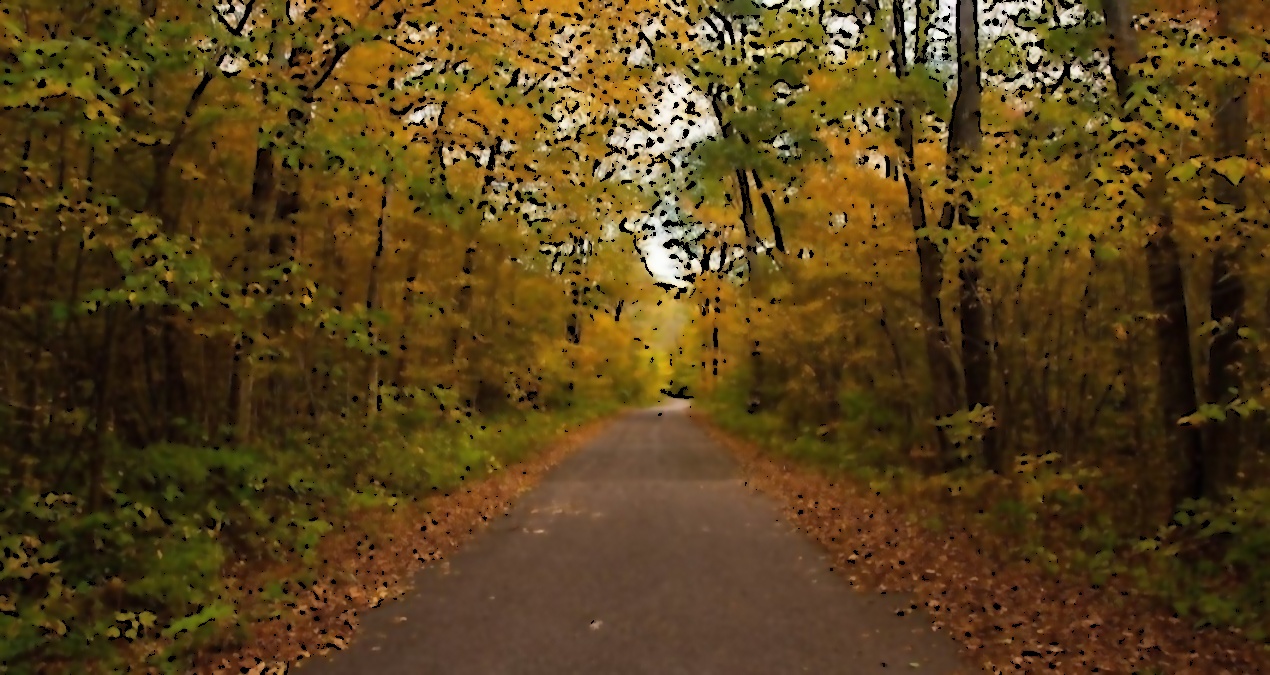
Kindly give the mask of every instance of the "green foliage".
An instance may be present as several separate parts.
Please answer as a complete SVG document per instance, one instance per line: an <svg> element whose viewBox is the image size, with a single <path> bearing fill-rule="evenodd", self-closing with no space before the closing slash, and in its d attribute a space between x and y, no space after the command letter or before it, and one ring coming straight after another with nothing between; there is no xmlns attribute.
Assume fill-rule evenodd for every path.
<svg viewBox="0 0 1270 675"><path fill-rule="evenodd" d="M1218 504L1203 499L1184 502L1171 524L1162 528L1154 538L1142 540L1135 548L1144 556L1142 565L1134 569L1134 576L1144 590L1168 600L1179 614L1192 620L1199 626L1211 625L1240 627L1253 639L1264 640L1270 637L1270 620L1264 610L1270 600L1270 572L1264 563L1270 555L1270 489L1237 490L1226 503Z"/></svg>
<svg viewBox="0 0 1270 675"><path fill-rule="evenodd" d="M124 666L115 642L151 641L163 648L151 654L152 665L182 658L199 645L253 621L273 608L250 603L225 575L231 562L289 564L303 576L322 569L318 550L328 533L358 510L390 508L401 501L448 490L524 459L561 425L573 425L613 409L607 405L579 405L558 413L533 412L496 419L471 419L457 410L448 416L430 404L445 398L417 394L387 406L374 428L335 432L323 442L307 439L304 448L208 447L162 444L127 453L112 453L108 475L115 476L105 490L109 505L93 506L84 495L26 492L14 496L0 513L0 543L4 556L0 579L0 660L14 672L39 661L95 662L108 669Z"/></svg>
<svg viewBox="0 0 1270 675"><path fill-rule="evenodd" d="M296 13L294 3L173 1L118 4L15 0L0 13L0 397L0 671L105 672L158 664L176 673L194 650L228 640L261 617L230 580L236 569L288 569L295 583L317 575L324 543L361 510L382 510L463 484L526 457L557 428L645 398L651 389L628 329L652 286L603 227L611 209L639 203L630 189L582 183L593 157L608 155L604 121L590 111L634 110L624 59L601 53L580 14L557 11L528 20L429 2L317 3ZM590 63L599 86L556 77L563 43ZM541 252L542 243L569 237L588 251L559 266ZM513 32L524 35L513 47L480 36ZM153 647L144 665L128 650Z"/></svg>
<svg viewBox="0 0 1270 675"><path fill-rule="evenodd" d="M944 80L927 64L921 63L912 66L899 84L899 88L901 99L916 105L918 110L928 110L940 118L946 117L951 111L951 102Z"/></svg>
<svg viewBox="0 0 1270 675"><path fill-rule="evenodd" d="M973 458L974 448L996 424L992 408L979 405L971 410L961 410L951 415L946 416L936 421L936 427L942 429L949 442L960 449L961 459L966 460Z"/></svg>
<svg viewBox="0 0 1270 675"><path fill-rule="evenodd" d="M896 460L910 432L894 411L884 407L859 392L844 391L841 395L842 418L832 426L790 428L787 422L789 414L776 411L746 412L746 391L745 387L730 386L717 389L698 404L719 424L731 431L760 443L771 451L836 472L845 472L865 482L878 481L887 482L904 472Z"/></svg>
<svg viewBox="0 0 1270 675"><path fill-rule="evenodd" d="M736 246L766 224L764 209L746 209L746 187L728 172L759 166L764 187L748 191L749 202L770 197L772 222L781 220L785 248L798 254L748 261L743 281L724 273L700 283L700 316L684 341L699 377L690 383L718 422L785 456L847 473L916 507L917 517L935 527L972 527L1002 565L1021 559L1053 573L1121 587L1136 577L1141 590L1208 626L1244 627L1249 635L1263 638L1267 617L1263 578L1248 561L1265 556L1260 490L1269 479L1264 8L1243 3L1037 2L978 22L978 51L961 55L956 37L934 7L909 15L910 4L848 5L859 31L798 42L799 19L786 5L766 5L760 20L733 23L745 31L751 52L722 43L698 71L677 61L722 108L721 121L749 136L767 135L782 126L793 136L811 126L827 160L798 162L799 176L787 182L763 144L717 138L702 146L690 167L698 221L716 241ZM787 38L801 49L796 91L769 85L777 68L739 58ZM1144 550L1138 540L1182 513ZM981 93L958 78L982 68Z"/></svg>
<svg viewBox="0 0 1270 675"><path fill-rule="evenodd" d="M1264 610L1270 600L1270 574L1263 562L1270 557L1270 489L1237 490L1225 504L1194 500L1185 502L1170 524L1152 538L1140 538L1128 521L1116 517L1117 487L1103 472L1089 465L1068 462L1057 453L1017 456L1014 471L1001 476L973 468L947 473L920 474L905 467L901 450L908 441L892 427L890 432L878 433L898 420L863 395L844 393L838 431L842 440L827 439L822 430L789 428L787 413L747 413L744 380L733 379L700 404L721 427L754 441L775 454L850 477L874 491L889 494L911 506L918 524L937 533L960 521L992 536L984 543L1001 564L1023 560L1053 575L1079 577L1097 586L1128 579L1141 593L1165 603L1198 626L1238 627L1254 640L1270 638L1270 616ZM961 426L972 429L971 416L963 411Z"/></svg>

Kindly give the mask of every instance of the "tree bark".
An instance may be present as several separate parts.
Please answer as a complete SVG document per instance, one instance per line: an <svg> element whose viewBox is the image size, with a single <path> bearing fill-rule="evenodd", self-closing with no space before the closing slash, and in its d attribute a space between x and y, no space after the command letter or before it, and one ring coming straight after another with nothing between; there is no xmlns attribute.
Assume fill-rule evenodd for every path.
<svg viewBox="0 0 1270 675"><path fill-rule="evenodd" d="M188 387L185 380L184 356L176 325L178 310L169 303L159 308L157 321L163 365L163 389L165 436L169 439L181 438L183 431L177 421L188 424L192 421ZM154 175L147 195L145 211L160 221L160 230L165 237L173 237L177 230L178 218L169 205L166 187L170 168L175 156L176 145L167 143L156 145L152 152Z"/></svg>
<svg viewBox="0 0 1270 675"><path fill-rule="evenodd" d="M933 413L937 420L953 413L959 408L956 386L957 378L942 312L940 294L943 283L943 254L931 238L925 233L917 235L916 245L919 271L919 290L924 342L931 384ZM915 232L923 233L927 226L925 199L921 184L916 178L914 113L909 102L905 100L900 102L898 113L898 142L902 155L899 169L906 188L910 222ZM909 72L904 29L905 18L903 0L893 0L893 50L897 74L902 78ZM936 426L936 436L941 458L952 457L953 450L942 428ZM917 58L920 63L922 57L920 52Z"/></svg>
<svg viewBox="0 0 1270 675"><path fill-rule="evenodd" d="M735 176L742 207L741 218L746 241L745 255L749 276L747 283L752 304L756 312L761 312L763 289L758 263L758 242L755 230L754 216L755 212L746 171L736 168ZM764 393L765 376L761 340L752 340L752 348L750 356L751 373L749 397L749 412L756 412L765 406Z"/></svg>
<svg viewBox="0 0 1270 675"><path fill-rule="evenodd" d="M461 361L465 354L464 343L473 341L470 315L472 307L473 288L472 284L476 250L476 243L473 239L465 249L462 271L462 284L458 291L454 309L456 325L452 328L450 340L451 351L450 360L453 369L454 385L458 388L462 382L461 369L464 365ZM470 406L476 406L477 392L469 392L469 397L466 403ZM465 320L469 324L466 330L462 324Z"/></svg>
<svg viewBox="0 0 1270 675"><path fill-rule="evenodd" d="M969 206L973 196L966 189L944 206L943 225L950 228L954 219L975 236L966 259L960 262L960 299L961 345L967 408L992 408L991 385L991 351L986 308L980 282L979 258L982 240L978 233L979 220L970 214ZM957 76L957 93L954 101L948 144L950 182L955 188L970 166L971 157L978 149L982 140L981 109L982 90L978 32L978 0L958 0L956 7L956 23L958 63ZM1004 468L996 433L991 427L983 429L982 450L987 467L995 472Z"/></svg>
<svg viewBox="0 0 1270 675"><path fill-rule="evenodd" d="M1244 246L1247 198L1244 188L1219 175L1214 175L1214 197L1216 202L1230 207L1238 220L1232 231L1222 233L1217 242L1212 261L1210 294L1212 316L1217 325L1217 330L1209 346L1208 398L1224 407L1236 399L1243 380L1242 364L1246 356L1246 347L1238 332L1244 322L1244 309L1247 291L1238 258ZM1219 76L1223 78L1216 101L1219 107L1215 119L1217 134L1215 154L1219 157L1247 156L1250 133L1247 101L1248 83L1242 76ZM1224 421L1209 427L1205 455L1211 467L1205 473L1204 495L1215 498L1236 479L1243 440L1242 419L1232 414ZM1218 0L1216 28L1220 36L1239 39L1241 30L1244 3L1239 0Z"/></svg>
<svg viewBox="0 0 1270 675"><path fill-rule="evenodd" d="M369 272L366 306L367 313L372 312L377 308L380 271L384 253L384 245L386 233L386 222L389 196L392 188L390 175L386 175L383 181L383 191L379 216L377 220L377 246ZM379 387L383 384L379 377L380 355L372 352L370 373L368 385L368 415L382 410L382 400ZM368 318L368 337L373 350L377 350L379 339L374 327L373 319Z"/></svg>
<svg viewBox="0 0 1270 675"><path fill-rule="evenodd" d="M405 387L408 367L410 337L414 327L412 306L418 294L414 287L419 275L420 260L423 254L431 246L430 228L420 228L418 245L413 247L406 270L406 285L402 300L403 304L397 359L394 378L396 386ZM446 102L442 102L436 121L436 127L431 137L432 149L431 156L436 162L433 180L440 184L448 199L450 194L447 188L445 155L441 139L441 133L444 129Z"/></svg>
<svg viewBox="0 0 1270 675"><path fill-rule="evenodd" d="M243 283L248 283L254 272L256 243L270 216L276 199L275 161L272 149L263 146L257 150L253 174L252 192L249 204L249 215L252 225L248 226L242 258ZM244 329L235 340L228 408L230 424L235 429L235 440L240 443L249 441L252 429L252 371L250 360L249 337ZM251 231L253 225L257 231Z"/></svg>
<svg viewBox="0 0 1270 675"><path fill-rule="evenodd" d="M1187 306L1179 252L1174 236L1173 215L1163 190L1164 167L1142 154L1137 161L1150 175L1150 185L1146 192L1146 217L1154 226L1146 245L1149 290L1154 312L1158 317L1156 325L1157 358L1159 363L1161 422L1169 447L1179 457L1179 476L1171 490L1172 502L1177 504L1186 499L1205 497L1205 486L1210 484L1200 435L1196 427L1178 425L1179 419L1198 409ZM1124 0L1106 0L1104 8L1111 44L1111 68L1125 119L1134 120L1140 115L1129 109L1130 90L1136 80L1128 68L1143 59L1133 27L1133 18Z"/></svg>

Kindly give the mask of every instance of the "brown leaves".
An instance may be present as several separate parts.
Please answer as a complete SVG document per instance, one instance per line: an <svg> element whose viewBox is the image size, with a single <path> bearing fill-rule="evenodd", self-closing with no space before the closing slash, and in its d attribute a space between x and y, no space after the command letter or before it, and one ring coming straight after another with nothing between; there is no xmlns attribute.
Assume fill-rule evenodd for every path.
<svg viewBox="0 0 1270 675"><path fill-rule="evenodd" d="M1035 564L994 559L983 534L964 530L939 537L909 522L910 509L898 509L894 499L850 485L832 482L826 476L804 468L784 466L761 455L757 449L713 431L741 460L752 484L784 502L789 519L832 552L836 568L853 584L860 583L876 591L908 593L932 617L932 630L946 630L967 649L967 661L991 673L1013 672L1222 674L1270 672L1270 658L1254 644L1231 631L1195 630L1169 612L1114 582L1096 590L1073 580L1049 576Z"/></svg>

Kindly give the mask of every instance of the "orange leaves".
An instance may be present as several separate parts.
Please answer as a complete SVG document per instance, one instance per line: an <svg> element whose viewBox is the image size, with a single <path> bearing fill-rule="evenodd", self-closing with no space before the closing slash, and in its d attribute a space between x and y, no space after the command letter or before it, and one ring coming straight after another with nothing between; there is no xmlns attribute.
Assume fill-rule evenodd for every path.
<svg viewBox="0 0 1270 675"><path fill-rule="evenodd" d="M449 101L447 109L454 124L452 129L482 138L491 144L495 138L525 142L537 136L542 130L543 122L535 112L524 107L501 103L496 92L478 91ZM464 124L468 125L468 129L463 129Z"/></svg>
<svg viewBox="0 0 1270 675"><path fill-rule="evenodd" d="M695 217L702 222L710 224L712 227L728 233L727 238L737 244L743 243L744 236L740 229L740 209L721 203L704 203L700 206L693 207L692 211Z"/></svg>
<svg viewBox="0 0 1270 675"><path fill-rule="evenodd" d="M1268 666L1265 651L1233 632L1196 628L1176 618L1172 610L1150 605L1121 578L1095 585L1028 565L987 524L987 518L964 517L971 504L955 506L973 499L989 508L1002 500L1000 477L985 476L957 482L946 478L909 479L886 492L841 475L828 476L807 466L791 466L764 457L760 449L713 432L741 459L748 480L783 503L789 519L828 550L842 576L866 592L899 592L912 595L917 606L904 604L904 613L924 606L936 630L946 631L974 655L972 661L993 672L1141 672L1145 666L1172 673L1263 672ZM962 492L963 481L973 494L938 497L920 492L947 485L945 495ZM926 484L924 488L906 485L914 480Z"/></svg>
<svg viewBox="0 0 1270 675"><path fill-rule="evenodd" d="M827 68L821 68L812 71L807 77L806 83L809 88L810 92L813 96L828 95L840 89L842 85L843 74Z"/></svg>
<svg viewBox="0 0 1270 675"><path fill-rule="evenodd" d="M878 170L878 166L888 160L876 150L869 151L866 144L841 133L822 133L820 139L829 149L831 157L829 162L811 164L803 173L801 184L791 200L790 208L796 211L804 223L815 226L802 228L807 236L814 236L813 232L823 227L830 227L835 218L844 215L850 230L860 223L873 223L879 220L890 223L905 222L906 195L903 183L887 177Z"/></svg>

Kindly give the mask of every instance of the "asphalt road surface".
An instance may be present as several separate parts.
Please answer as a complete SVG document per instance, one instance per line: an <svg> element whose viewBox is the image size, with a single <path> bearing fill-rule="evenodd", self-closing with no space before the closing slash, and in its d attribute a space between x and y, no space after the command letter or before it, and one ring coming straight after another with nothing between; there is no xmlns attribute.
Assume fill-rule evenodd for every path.
<svg viewBox="0 0 1270 675"><path fill-rule="evenodd" d="M896 616L907 598L858 593L831 570L827 555L783 519L776 504L743 484L734 460L686 416L682 403L658 408L630 413L561 464L511 511L442 565L427 566L415 577L413 592L366 614L348 649L305 661L296 671L299 675L360 675L785 674L952 673L962 666L952 640L919 615Z"/></svg>

